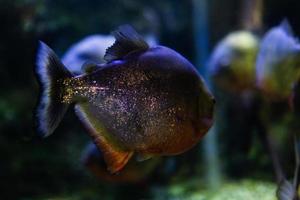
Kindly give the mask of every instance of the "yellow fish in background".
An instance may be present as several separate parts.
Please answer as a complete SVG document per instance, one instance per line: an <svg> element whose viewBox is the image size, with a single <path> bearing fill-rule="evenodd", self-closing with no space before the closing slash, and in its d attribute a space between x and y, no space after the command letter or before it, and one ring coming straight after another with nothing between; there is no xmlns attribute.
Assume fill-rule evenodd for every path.
<svg viewBox="0 0 300 200"><path fill-rule="evenodd" d="M122 169L134 154L141 160L160 155L175 155L185 152L197 143L205 134L212 125L215 100L207 88L203 80L191 63L175 51L163 46L149 47L142 37L130 26L124 25L113 33L117 41L107 50L104 59L108 62L100 65L94 64L86 64L82 66L86 73L76 77L68 71L49 47L41 42L38 52L36 70L42 89L41 99L37 109L38 130L44 136L50 135L59 124L69 105L75 104L75 113L84 124L95 143L101 150L109 171L115 173Z"/></svg>
<svg viewBox="0 0 300 200"><path fill-rule="evenodd" d="M208 64L208 69L209 75L212 80L214 84L217 88L228 92L241 93L247 90L252 90L254 86L255 80L255 61L258 48L259 39L255 35L248 31L236 31L231 33L219 42L213 51Z"/></svg>

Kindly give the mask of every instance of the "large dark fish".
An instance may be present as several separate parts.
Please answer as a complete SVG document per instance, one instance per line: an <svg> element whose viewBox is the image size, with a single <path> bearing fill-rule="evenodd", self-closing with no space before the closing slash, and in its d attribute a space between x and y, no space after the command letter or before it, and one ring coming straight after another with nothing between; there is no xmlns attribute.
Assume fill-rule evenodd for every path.
<svg viewBox="0 0 300 200"><path fill-rule="evenodd" d="M116 41L107 51L104 57L107 63L102 65L88 64L84 65L85 75L73 76L63 65L55 54L48 46L41 42L38 54L36 71L40 80L42 88L42 96L37 112L38 128L43 136L49 136L55 129L61 120L69 105L75 103L75 112L87 128L95 143L101 149L109 171L113 173L122 169L135 152L141 160L158 155L173 155L181 153L189 149L199 141L213 124L213 117L214 99L206 87L204 82L192 64L175 51L163 46L150 47L130 26L121 26L114 34Z"/></svg>

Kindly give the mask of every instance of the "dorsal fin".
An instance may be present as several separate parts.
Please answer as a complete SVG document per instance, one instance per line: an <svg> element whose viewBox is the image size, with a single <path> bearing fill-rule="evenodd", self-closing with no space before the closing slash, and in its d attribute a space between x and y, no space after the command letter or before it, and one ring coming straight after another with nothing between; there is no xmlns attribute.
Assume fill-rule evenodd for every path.
<svg viewBox="0 0 300 200"><path fill-rule="evenodd" d="M149 48L149 46L142 37L142 36L137 33L130 25L121 25L116 31L112 32L116 40L114 44L106 50L106 52L104 56L104 60L108 62L118 59L120 59L132 52L139 50L145 50Z"/></svg>

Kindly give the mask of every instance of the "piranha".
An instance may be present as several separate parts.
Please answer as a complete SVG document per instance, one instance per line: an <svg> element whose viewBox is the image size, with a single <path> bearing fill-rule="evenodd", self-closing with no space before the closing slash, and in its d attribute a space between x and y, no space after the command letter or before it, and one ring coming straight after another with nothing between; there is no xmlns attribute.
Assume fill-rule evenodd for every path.
<svg viewBox="0 0 300 200"><path fill-rule="evenodd" d="M76 114L87 129L95 144L100 148L109 171L113 173L120 171L134 154L138 160L144 160L156 156L165 156L183 153L195 145L205 134L213 124L213 113L215 101L204 81L190 62L178 53L171 49L163 46L150 47L140 35L129 25L124 25L112 33L116 39L115 43L108 48L104 57L106 63L102 64L86 63L82 67L86 73L76 76L69 72L55 54L47 45L41 42L38 50L36 70L42 88L41 98L37 108L37 127L42 136L49 136L57 127L69 106L74 105Z"/></svg>
<svg viewBox="0 0 300 200"><path fill-rule="evenodd" d="M209 74L213 81L216 86L220 89L227 91L236 92L240 93L246 90L252 89L255 81L255 62L256 54L258 49L258 45L259 39L255 35L248 31L235 31L226 36L224 39L219 42L215 48L209 61L208 70Z"/></svg>
<svg viewBox="0 0 300 200"><path fill-rule="evenodd" d="M266 33L262 40L259 51L257 56L256 67L256 75L257 87L271 100L285 100L290 96L292 89L293 84L300 78L300 72L299 68L300 62L300 44L298 40L294 35L292 29L287 20L284 20L281 24L273 28Z"/></svg>

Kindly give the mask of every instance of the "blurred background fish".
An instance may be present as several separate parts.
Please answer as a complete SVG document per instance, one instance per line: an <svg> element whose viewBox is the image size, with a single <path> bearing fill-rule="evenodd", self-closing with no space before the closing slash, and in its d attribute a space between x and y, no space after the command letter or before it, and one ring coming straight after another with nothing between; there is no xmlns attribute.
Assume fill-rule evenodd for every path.
<svg viewBox="0 0 300 200"><path fill-rule="evenodd" d="M288 21L284 19L281 24L269 30L265 35L262 40L257 58L256 67L256 83L259 93L262 98L260 109L260 120L264 127L265 131L269 133L269 141L273 138L270 144L272 144L273 148L272 156L276 161L275 171L277 175L277 181L279 184L277 192L277 196L279 200L288 199L298 199L297 190L298 192L299 149L297 136L299 133L300 127L298 121L297 110L295 106L295 101L297 98L297 80L299 80L299 58L299 43L297 38L296 38ZM287 148L287 143L283 141L293 141L294 145L296 167L295 168L294 180L292 184L286 179L286 163L289 158L282 158L281 155L275 152L292 152L292 148ZM278 127L284 127L277 133Z"/></svg>
<svg viewBox="0 0 300 200"><path fill-rule="evenodd" d="M256 67L256 74L257 86L264 92L268 99L276 101L280 101L282 99L286 99L291 93L292 85L295 81L299 79L300 73L299 63L300 51L300 45L297 38L295 37L291 28L288 21L284 20L281 24L273 28L266 33L262 40L260 45L260 49L258 53Z"/></svg>
<svg viewBox="0 0 300 200"><path fill-rule="evenodd" d="M210 59L208 70L209 75L210 75L215 86L224 91L230 92L232 93L237 92L241 93L245 91L253 89L255 80L255 65L254 65L258 48L259 40L257 36L252 33L248 31L236 31L226 36L223 40L218 43L213 52Z"/></svg>
<svg viewBox="0 0 300 200"><path fill-rule="evenodd" d="M226 163L220 166L226 173L233 177L240 177L248 169L238 166L250 166L255 165L251 160L250 152L253 146L262 145L254 141L257 124L257 97L255 89L255 62L261 36L257 33L261 30L261 17L263 8L261 0L245 1L240 6L242 11L238 17L240 21L240 28L229 33L217 43L212 52L207 64L208 76L214 96L215 95L217 104L216 109L216 113L215 133L219 143L219 151L221 163ZM220 142L226 140L231 142ZM241 157L249 159L240 159Z"/></svg>

